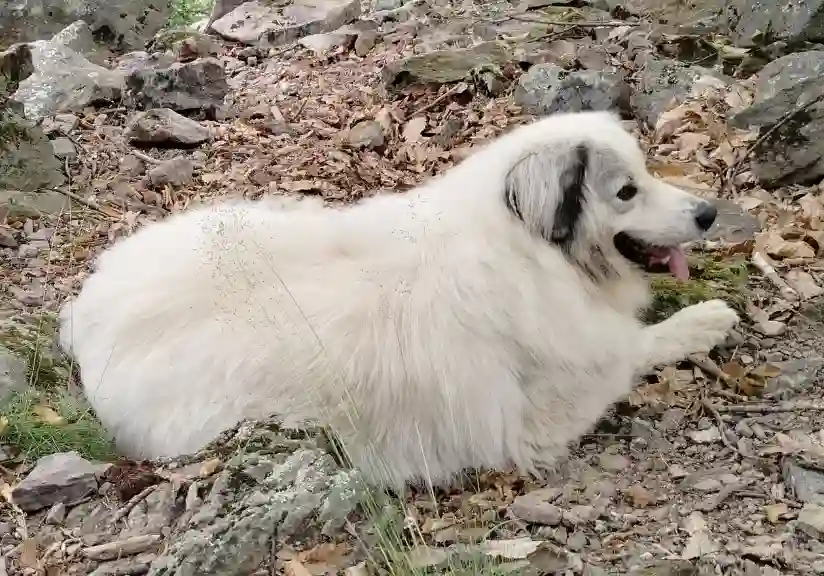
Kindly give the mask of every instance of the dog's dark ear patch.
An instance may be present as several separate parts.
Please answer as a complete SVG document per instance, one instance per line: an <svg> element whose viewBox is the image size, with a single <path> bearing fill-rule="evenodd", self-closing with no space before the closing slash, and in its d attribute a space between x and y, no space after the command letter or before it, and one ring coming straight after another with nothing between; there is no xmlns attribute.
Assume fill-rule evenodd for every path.
<svg viewBox="0 0 824 576"><path fill-rule="evenodd" d="M584 192L585 180L589 158L589 153L586 147L582 145L575 148L572 160L560 177L560 200L555 212L553 226L549 240L565 250L574 242L577 225L583 211L583 205L586 200Z"/></svg>
<svg viewBox="0 0 824 576"><path fill-rule="evenodd" d="M513 183L512 183L508 177L505 186L505 200L506 206L510 211L513 214L519 219L523 221L523 215L522 215L518 200L518 195Z"/></svg>

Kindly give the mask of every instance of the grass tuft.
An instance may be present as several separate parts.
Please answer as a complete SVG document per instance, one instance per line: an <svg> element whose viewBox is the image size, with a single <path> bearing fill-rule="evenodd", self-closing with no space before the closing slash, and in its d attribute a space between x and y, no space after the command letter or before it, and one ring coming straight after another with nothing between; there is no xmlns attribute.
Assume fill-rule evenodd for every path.
<svg viewBox="0 0 824 576"><path fill-rule="evenodd" d="M27 388L11 393L0 406L0 441L14 449L20 462L28 464L43 456L58 452L75 451L88 458L105 460L115 457L114 444L83 398L69 391L72 372L71 361L57 348L55 337L58 321L55 314L45 312L24 320L19 318L4 320L0 325L0 344L27 363Z"/></svg>
<svg viewBox="0 0 824 576"><path fill-rule="evenodd" d="M168 28L176 28L189 26L198 20L209 16L213 4L213 0L176 0L173 4L173 11L168 23Z"/></svg>
<svg viewBox="0 0 824 576"><path fill-rule="evenodd" d="M682 308L711 299L722 299L738 310L743 310L746 297L744 291L748 276L747 262L740 260L726 260L706 254L689 255L690 279L684 282L678 280L671 276L657 275L651 278L653 297L653 303L646 316L647 322L659 322L667 318Z"/></svg>

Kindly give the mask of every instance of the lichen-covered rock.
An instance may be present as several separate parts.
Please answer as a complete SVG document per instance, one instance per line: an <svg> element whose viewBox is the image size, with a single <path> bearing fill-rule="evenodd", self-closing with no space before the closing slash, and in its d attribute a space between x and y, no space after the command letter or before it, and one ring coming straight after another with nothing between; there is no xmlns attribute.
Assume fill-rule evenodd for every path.
<svg viewBox="0 0 824 576"><path fill-rule="evenodd" d="M217 111L223 107L223 101L229 89L226 79L224 68L218 60L213 58L203 58L190 62L173 64L167 68L137 69L126 80L132 96L138 106L146 108L168 108L178 112L203 111L210 117L214 117Z"/></svg>
<svg viewBox="0 0 824 576"><path fill-rule="evenodd" d="M33 511L48 507L58 502L72 503L96 491L98 486L97 475L105 470L106 465L94 464L84 459L76 451L49 455L40 459L35 467L12 491L12 497L15 504L25 511Z"/></svg>
<svg viewBox="0 0 824 576"><path fill-rule="evenodd" d="M637 117L643 121L650 127L654 127L660 115L672 107L683 102L689 94L692 87L696 80L709 72L705 69L698 67L689 67L675 60L664 59L656 60L649 59L635 77L636 88L630 101Z"/></svg>
<svg viewBox="0 0 824 576"><path fill-rule="evenodd" d="M76 0L69 2L63 0L20 0L0 3L0 39L11 42L26 42L48 38L65 27L79 20L85 21L94 35L110 47L119 50L138 49L167 23L171 10L172 0Z"/></svg>
<svg viewBox="0 0 824 576"><path fill-rule="evenodd" d="M104 102L116 102L121 99L124 87L124 75L120 72L109 70L90 62L84 57L61 43L53 41L39 41L31 44L35 73L21 83L13 98L23 103L26 117L36 120L58 113L81 110L86 107Z"/></svg>
<svg viewBox="0 0 824 576"><path fill-rule="evenodd" d="M509 48L499 42L485 42L469 48L435 50L428 53L408 57L388 64L382 71L384 82L389 88L402 88L407 85L432 83L439 84L459 81L468 78L474 70L489 67L501 66L515 59Z"/></svg>
<svg viewBox="0 0 824 576"><path fill-rule="evenodd" d="M824 38L824 0L799 0L787 3L777 0L741 0L734 3L738 16L733 36L738 45L747 47L757 45L763 45L776 40L796 43L804 41L821 42Z"/></svg>
<svg viewBox="0 0 824 576"><path fill-rule="evenodd" d="M801 183L817 181L824 175L824 91L824 51L807 51L782 57L766 65L757 77L753 104L730 119L730 124L739 128L759 129L765 131L781 122L779 126L763 144L754 150L752 169L755 176L764 184Z"/></svg>
<svg viewBox="0 0 824 576"><path fill-rule="evenodd" d="M531 114L542 116L559 112L606 111L629 113L630 88L617 72L588 70L569 72L553 64L540 64L534 66L525 74L520 77L514 96L515 102Z"/></svg>
<svg viewBox="0 0 824 576"><path fill-rule="evenodd" d="M254 0L244 3L211 23L211 28L225 38L251 45L275 46L291 42L308 35L332 31L360 17L360 2L356 0L328 0L324 2L318 2L311 0L298 0L278 6Z"/></svg>

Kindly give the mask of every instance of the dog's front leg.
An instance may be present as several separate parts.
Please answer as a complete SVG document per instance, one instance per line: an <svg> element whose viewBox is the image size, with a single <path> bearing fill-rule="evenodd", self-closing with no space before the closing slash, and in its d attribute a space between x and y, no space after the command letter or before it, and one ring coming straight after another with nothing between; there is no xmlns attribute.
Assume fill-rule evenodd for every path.
<svg viewBox="0 0 824 576"><path fill-rule="evenodd" d="M643 346L644 356L641 368L646 370L658 365L668 364L685 359L689 354L709 352L714 346L722 343L738 321L738 315L723 300L710 300L680 310L663 322L643 328Z"/></svg>

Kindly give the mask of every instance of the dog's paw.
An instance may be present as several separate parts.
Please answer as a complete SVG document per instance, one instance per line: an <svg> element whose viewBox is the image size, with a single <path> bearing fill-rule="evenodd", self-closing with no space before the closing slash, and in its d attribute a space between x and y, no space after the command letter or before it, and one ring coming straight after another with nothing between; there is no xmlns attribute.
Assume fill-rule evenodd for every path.
<svg viewBox="0 0 824 576"><path fill-rule="evenodd" d="M723 301L718 299L700 303L681 310L670 318L678 326L674 326L681 336L690 353L703 353L708 352L714 347L724 342L729 333L737 324L739 320L738 314Z"/></svg>

